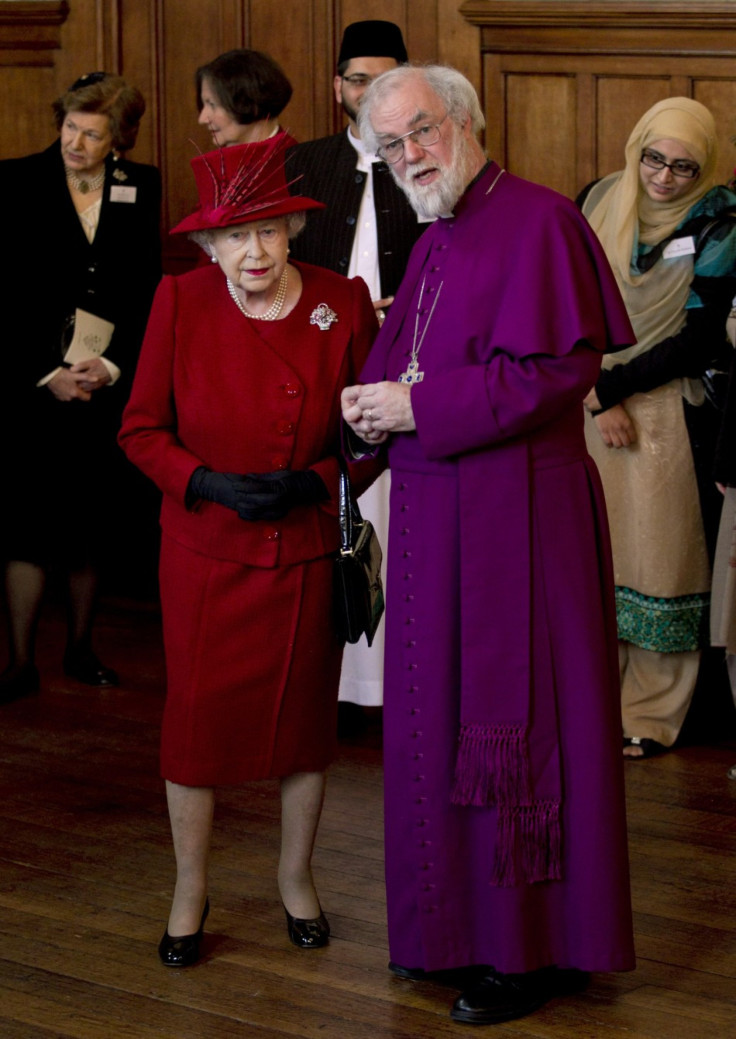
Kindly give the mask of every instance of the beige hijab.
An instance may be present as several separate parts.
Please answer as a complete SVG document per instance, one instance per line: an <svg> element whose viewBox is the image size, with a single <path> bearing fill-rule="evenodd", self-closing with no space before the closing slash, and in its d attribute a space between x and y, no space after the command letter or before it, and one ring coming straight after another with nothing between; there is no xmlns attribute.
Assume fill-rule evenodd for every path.
<svg viewBox="0 0 736 1039"><path fill-rule="evenodd" d="M645 273L632 272L632 259L640 243L655 245L667 238L686 217L691 208L714 186L717 149L714 120L706 107L690 98L678 97L661 101L648 110L633 129L625 148L626 168L595 184L584 203L583 211L600 239L615 276L636 336L636 343L627 349L605 357L602 365L607 368L624 363L648 351L652 346L678 333L686 320L686 308L693 276L693 256L687 254L656 263ZM674 139L681 143L701 166L701 174L689 182L689 190L672 202L657 202L650 199L640 184L640 160L642 149L662 139ZM702 385L699 380L678 379L681 394L694 404L702 400Z"/></svg>
<svg viewBox="0 0 736 1039"><path fill-rule="evenodd" d="M633 129L625 149L626 169L607 178L593 189L588 219L601 242L618 281L635 285L653 276L657 266L647 273L634 275L631 270L632 255L638 243L654 245L670 235L690 210L714 185L718 154L714 119L708 109L697 101L682 96L660 101L647 111ZM701 174L692 181L691 189L672 202L653 202L642 189L640 178L640 157L643 149L661 139L675 139L686 148L701 167Z"/></svg>

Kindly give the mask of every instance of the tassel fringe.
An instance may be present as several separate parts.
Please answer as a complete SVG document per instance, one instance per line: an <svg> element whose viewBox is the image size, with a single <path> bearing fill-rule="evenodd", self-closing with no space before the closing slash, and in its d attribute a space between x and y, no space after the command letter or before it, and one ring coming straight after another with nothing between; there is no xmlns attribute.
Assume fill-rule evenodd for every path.
<svg viewBox="0 0 736 1039"><path fill-rule="evenodd" d="M461 727L452 801L456 804L482 806L504 806L528 803L531 799L528 752L525 730L519 725L487 726L474 724Z"/></svg>
<svg viewBox="0 0 736 1039"><path fill-rule="evenodd" d="M506 887L561 879L561 835L559 802L546 801L523 806L499 808L495 863L491 879L492 886Z"/></svg>

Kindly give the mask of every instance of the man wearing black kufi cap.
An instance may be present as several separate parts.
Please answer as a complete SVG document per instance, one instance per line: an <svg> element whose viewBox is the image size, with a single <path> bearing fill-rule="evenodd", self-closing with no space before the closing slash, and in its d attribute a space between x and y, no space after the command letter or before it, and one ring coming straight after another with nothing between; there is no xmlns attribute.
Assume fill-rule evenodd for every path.
<svg viewBox="0 0 736 1039"><path fill-rule="evenodd" d="M333 85L336 99L350 120L343 132L296 146L286 160L287 180L301 177L292 189L325 203L327 208L291 244L292 254L296 259L324 266L344 275L364 277L380 318L400 285L413 244L428 224L420 222L383 162L364 150L356 124L357 110L363 93L373 78L409 60L400 28L390 21L366 20L347 25L342 38ZM383 699L383 631L380 627L370 650L364 642L346 646L340 690L340 733L348 736L365 721L362 707L380 707ZM387 543L389 477L387 472L360 498L361 512L374 523L383 545Z"/></svg>
<svg viewBox="0 0 736 1039"><path fill-rule="evenodd" d="M297 176L301 177L294 189L327 204L327 211L293 242L292 253L299 259L330 268L345 275L361 275L367 281L376 304L395 293L402 276L414 242L424 228L393 181L385 164L363 151L356 124L357 110L363 93L371 81L384 72L409 60L400 28L390 21L368 20L349 24L343 34L333 85L335 95L349 119L349 126L341 133L298 145L287 159L287 176L290 181Z"/></svg>

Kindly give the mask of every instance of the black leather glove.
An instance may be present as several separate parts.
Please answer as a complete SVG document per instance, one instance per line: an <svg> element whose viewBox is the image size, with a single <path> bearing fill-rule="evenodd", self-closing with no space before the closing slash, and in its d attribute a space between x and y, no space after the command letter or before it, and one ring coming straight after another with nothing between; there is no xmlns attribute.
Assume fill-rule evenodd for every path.
<svg viewBox="0 0 736 1039"><path fill-rule="evenodd" d="M231 473L222 473L210 471L205 466L199 466L192 474L187 491L187 503L193 503L197 499L203 499L220 504L237 511L238 507L239 493L243 491L244 479L242 475Z"/></svg>
<svg viewBox="0 0 736 1039"><path fill-rule="evenodd" d="M241 518L250 519L278 520L284 517L294 506L315 504L327 500L329 496L326 486L320 476L312 470L296 471L283 470L262 474L247 474L245 478L248 483L247 504L238 509Z"/></svg>

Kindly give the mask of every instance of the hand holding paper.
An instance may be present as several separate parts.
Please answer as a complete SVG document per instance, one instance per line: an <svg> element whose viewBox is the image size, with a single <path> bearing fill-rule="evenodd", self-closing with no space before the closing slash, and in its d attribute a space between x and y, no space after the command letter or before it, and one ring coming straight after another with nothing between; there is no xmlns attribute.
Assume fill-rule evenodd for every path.
<svg viewBox="0 0 736 1039"><path fill-rule="evenodd" d="M71 342L64 356L64 362L70 365L100 357L104 353L108 346L114 330L114 324L81 309L77 308L75 313L74 334Z"/></svg>

